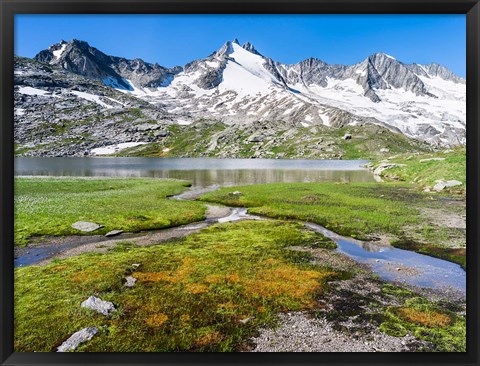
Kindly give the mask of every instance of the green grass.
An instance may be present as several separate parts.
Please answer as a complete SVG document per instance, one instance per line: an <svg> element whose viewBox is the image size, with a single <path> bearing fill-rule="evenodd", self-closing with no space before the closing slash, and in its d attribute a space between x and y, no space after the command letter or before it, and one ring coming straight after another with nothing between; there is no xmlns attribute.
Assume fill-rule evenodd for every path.
<svg viewBox="0 0 480 366"><path fill-rule="evenodd" d="M398 247L437 257L460 264L465 268L466 262L466 249L448 247L443 244L449 240L457 240L463 235L460 231L430 224L421 216L420 209L426 207L438 208L442 205L448 209L448 203L433 200L429 194L421 192L414 185L402 183L276 183L271 184L224 188L204 195L199 199L203 201L222 203L226 205L248 207L250 213L283 219L305 220L319 224L339 234L365 240L380 234L389 235L396 238L391 244ZM240 191L241 195L233 195L233 191Z"/></svg>
<svg viewBox="0 0 480 366"><path fill-rule="evenodd" d="M396 184L389 185L373 183L340 184L336 183L276 183L271 184L224 188L206 194L199 198L203 201L223 203L227 205L249 207L249 213L284 219L298 219L317 223L337 233L358 238L367 238L374 233L382 233L401 234L403 226L416 223L419 215L418 210L411 206L411 201L424 200L423 196L413 191L409 186ZM241 195L233 195L233 191L241 191Z"/></svg>
<svg viewBox="0 0 480 366"><path fill-rule="evenodd" d="M453 311L449 310L447 306L432 302L420 297L409 291L401 289L392 285L385 285L382 291L383 293L400 299L401 305L387 307L382 315L383 321L380 325L379 329L389 335L397 337L402 337L409 333L413 334L416 338L430 342L435 346L431 351L440 352L466 352L466 321L464 317L458 315Z"/></svg>
<svg viewBox="0 0 480 366"><path fill-rule="evenodd" d="M464 185L450 188L445 190L452 192L465 194L466 176L466 150L465 146L459 146L449 150L434 153L416 154L403 154L389 159L389 162L396 163L405 164L405 166L388 169L383 172L382 177L394 179L409 182L413 182L422 187L432 187L436 184L435 180L456 180L461 181ZM433 160L421 162L419 161L431 158L443 158L446 160L438 161ZM379 165L378 161L374 166Z"/></svg>
<svg viewBox="0 0 480 366"><path fill-rule="evenodd" d="M72 178L15 178L15 245L25 245L32 236L50 235L54 236L83 234L70 226L77 221L90 221L105 226L92 234L103 234L114 229L121 229L129 232L170 227L201 220L204 216L205 208L201 203L166 199L167 196L179 194L190 184L182 181L151 179L94 179Z"/></svg>
<svg viewBox="0 0 480 366"><path fill-rule="evenodd" d="M97 326L100 331L92 340L81 345L78 351L103 352L221 351L242 350L247 340L261 327L275 325L278 312L313 309L326 287L326 282L336 278L345 278L345 273L336 272L326 267L311 264L308 254L285 250L290 246L315 246L326 240L322 235L306 230L299 224L277 221L246 221L214 225L197 234L156 246L137 248L124 243L108 254L85 254L56 262L44 267L28 267L15 269L15 352L53 351L73 333L87 326ZM80 307L80 303L92 295L113 302L118 310L109 318ZM136 286L130 289L123 286L127 274L138 279ZM132 266L135 262L142 265L136 270ZM245 325L241 320L252 318Z"/></svg>

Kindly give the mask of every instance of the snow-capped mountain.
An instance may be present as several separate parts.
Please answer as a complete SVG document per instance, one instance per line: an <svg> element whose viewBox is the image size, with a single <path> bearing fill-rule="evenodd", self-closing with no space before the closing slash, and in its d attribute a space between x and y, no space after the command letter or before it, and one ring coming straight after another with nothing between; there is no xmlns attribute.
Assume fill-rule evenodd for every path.
<svg viewBox="0 0 480 366"><path fill-rule="evenodd" d="M466 88L465 81L441 65L405 64L384 53L377 53L354 65L332 65L315 58L310 58L295 64L283 64L263 55L249 41L242 46L236 39L226 43L206 58L195 60L182 67L167 68L156 64L147 63L139 59L131 60L106 55L83 41L60 42L38 53L36 60L100 82L120 92L142 100L172 116L174 122L185 125L201 118L214 119L229 124L253 124L265 121L282 121L306 127L320 125L336 128L374 123L436 145L451 146L465 143Z"/></svg>

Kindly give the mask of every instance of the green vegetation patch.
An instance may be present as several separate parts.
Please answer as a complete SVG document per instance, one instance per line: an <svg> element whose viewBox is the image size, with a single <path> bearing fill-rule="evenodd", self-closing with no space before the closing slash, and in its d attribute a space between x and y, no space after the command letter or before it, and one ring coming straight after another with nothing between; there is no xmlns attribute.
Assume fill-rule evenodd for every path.
<svg viewBox="0 0 480 366"><path fill-rule="evenodd" d="M418 222L419 212L411 203L426 200L426 196L418 193L406 185L396 184L358 183L352 184L324 183L276 183L270 184L223 188L219 190L205 194L200 199L204 201L222 203L227 205L249 207L250 213L283 219L298 219L317 223L337 233L361 239L368 239L373 233L387 233L399 235L405 225L412 225ZM242 194L234 194L235 190Z"/></svg>
<svg viewBox="0 0 480 366"><path fill-rule="evenodd" d="M382 174L383 177L402 181L415 183L423 187L427 186L432 187L435 185L437 180L457 180L463 183L463 185L444 189L449 192L465 194L466 186L466 150L465 146L459 146L451 149L434 153L414 154L403 154L390 158L388 162L406 165L385 170ZM434 160L436 159L445 159L443 160ZM374 166L380 165L375 163Z"/></svg>
<svg viewBox="0 0 480 366"><path fill-rule="evenodd" d="M456 243L464 241L464 231L428 222L421 213L426 208L447 210L455 213L461 209L439 199L434 200L429 193L420 192L414 185L403 183L337 183L323 182L321 183L280 183L223 188L199 197L203 201L221 203L232 206L248 207L250 213L276 218L302 220L317 223L339 234L363 240L370 240L377 235L388 235L396 238L391 244L397 247L429 255L457 263L466 268L466 249L456 247ZM454 243L449 247L443 243Z"/></svg>
<svg viewBox="0 0 480 366"><path fill-rule="evenodd" d="M409 296L401 306L389 306L384 313L386 319L380 326L380 330L389 335L399 337L403 337L409 332L417 338L430 342L434 345L434 351L441 352L466 352L466 322L464 317L458 315L442 306L419 297Z"/></svg>
<svg viewBox="0 0 480 366"><path fill-rule="evenodd" d="M201 203L166 199L168 196L179 194L189 186L189 182L146 178L138 179L97 179L75 178L15 178L15 245L26 245L30 237L46 235L58 236L65 235L79 235L86 234L70 227L75 221L93 222L105 226L88 234L104 234L113 229L119 229L130 232L170 227L197 221L204 219L205 208Z"/></svg>
<svg viewBox="0 0 480 366"><path fill-rule="evenodd" d="M311 264L308 256L295 256L287 247L310 245L318 240L321 235L307 231L299 224L277 221L245 221L211 226L198 234L157 246L138 248L132 248L127 244L122 245L123 249L105 254L92 253L57 261L45 267L26 267L15 270L15 352L53 351L73 333L87 326L96 326L100 331L92 340L82 344L77 351L100 352L231 351L242 349L247 341L259 328L275 324L278 312L313 309L316 305L316 300L326 288L326 282L344 275L329 268ZM113 303L117 309L109 318L79 306L91 294ZM127 288L123 285L128 274L138 279L134 288Z"/></svg>

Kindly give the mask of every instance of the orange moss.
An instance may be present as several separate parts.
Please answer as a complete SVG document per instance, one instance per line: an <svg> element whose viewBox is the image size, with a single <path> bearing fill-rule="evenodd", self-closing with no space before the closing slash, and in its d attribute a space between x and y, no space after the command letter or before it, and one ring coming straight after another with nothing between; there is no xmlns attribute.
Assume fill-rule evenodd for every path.
<svg viewBox="0 0 480 366"><path fill-rule="evenodd" d="M97 280L103 276L100 272L92 270L84 270L72 274L70 279L74 282L78 282L81 283L94 280Z"/></svg>
<svg viewBox="0 0 480 366"><path fill-rule="evenodd" d="M225 280L225 276L217 274L210 274L205 277L205 282L210 284L214 284L222 282Z"/></svg>
<svg viewBox="0 0 480 366"><path fill-rule="evenodd" d="M292 298L303 301L304 300L309 303L308 299L309 295L312 295L320 289L320 285L319 280L330 275L330 271L325 273L314 271L302 270L283 264L281 268L275 268L267 269L256 275L253 279L245 281L245 291L252 296L268 298L272 298L278 296L286 295Z"/></svg>
<svg viewBox="0 0 480 366"><path fill-rule="evenodd" d="M452 318L449 316L436 311L431 311L427 312L407 307L402 307L396 310L400 317L405 320L416 324L425 326L430 327L446 327L452 324Z"/></svg>
<svg viewBox="0 0 480 366"><path fill-rule="evenodd" d="M218 344L223 338L220 333L216 331L211 331L213 332L207 333L195 339L194 344L195 346L200 348L204 347L211 346Z"/></svg>
<svg viewBox="0 0 480 366"><path fill-rule="evenodd" d="M154 314L149 317L145 320L146 324L151 327L159 327L163 325L168 319L168 316L162 313L157 313L159 314Z"/></svg>
<svg viewBox="0 0 480 366"><path fill-rule="evenodd" d="M185 285L186 291L192 294L199 294L204 293L208 291L208 287L206 285L197 283L189 283Z"/></svg>
<svg viewBox="0 0 480 366"><path fill-rule="evenodd" d="M238 274L234 273L234 274L227 275L226 278L227 281L232 283L236 283L240 281L240 278Z"/></svg>
<svg viewBox="0 0 480 366"><path fill-rule="evenodd" d="M172 273L171 278L171 282L176 283L182 283L186 281L190 275L194 273L196 271L195 260L194 258L187 257L182 260L182 263L174 273Z"/></svg>

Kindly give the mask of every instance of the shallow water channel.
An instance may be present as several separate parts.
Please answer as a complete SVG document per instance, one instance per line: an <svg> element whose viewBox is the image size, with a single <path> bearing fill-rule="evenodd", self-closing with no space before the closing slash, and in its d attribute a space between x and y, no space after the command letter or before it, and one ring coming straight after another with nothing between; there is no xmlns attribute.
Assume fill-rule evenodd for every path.
<svg viewBox="0 0 480 366"><path fill-rule="evenodd" d="M23 176L47 175L52 176L101 176L174 178L192 181L192 188L177 197L179 199L193 199L201 193L216 189L222 186L279 182L320 182L325 181L374 182L374 177L370 172L362 167L365 161L235 159L178 159L144 158L16 158L15 163L15 174ZM365 242L341 236L313 223L304 223L308 228L322 233L336 242L338 251L352 258L358 262L370 265L373 271L386 281L401 282L420 287L438 289L452 289L465 294L466 288L466 272L457 264L413 252L377 244L373 242ZM15 267L34 264L70 248L88 243L105 241L110 239L99 236L94 237L82 237L71 242L52 246L33 247L15 259ZM232 208L228 215L208 221L205 225L197 223L167 230L188 232L194 225L205 227L212 223L233 221L241 219L259 219L246 213L246 209ZM133 238L143 234L122 234L121 240Z"/></svg>

